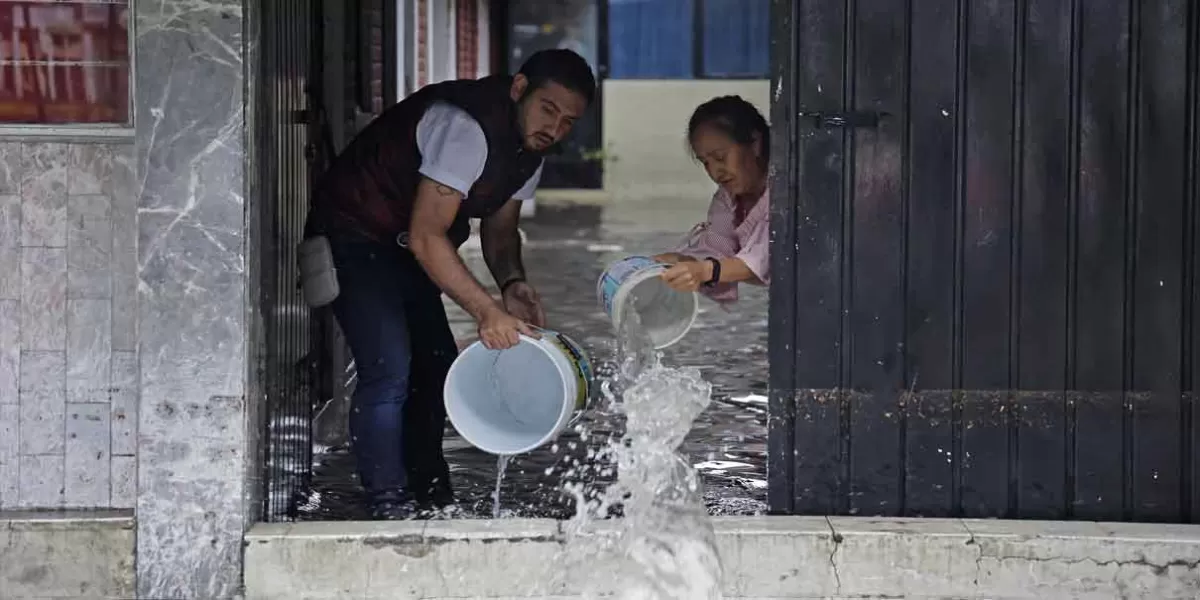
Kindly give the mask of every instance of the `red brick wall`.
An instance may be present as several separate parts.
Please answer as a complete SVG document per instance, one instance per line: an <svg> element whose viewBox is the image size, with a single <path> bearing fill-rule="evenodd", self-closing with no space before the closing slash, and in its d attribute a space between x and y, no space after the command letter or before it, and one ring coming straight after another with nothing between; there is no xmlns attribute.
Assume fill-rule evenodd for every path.
<svg viewBox="0 0 1200 600"><path fill-rule="evenodd" d="M477 0L454 0L457 2L456 9L456 69L458 77L474 79L478 76L478 7Z"/></svg>
<svg viewBox="0 0 1200 600"><path fill-rule="evenodd" d="M369 94L369 106L363 108L375 114L381 113L384 107L384 34L383 25L384 19L383 0L370 0L366 3L365 12L367 47Z"/></svg>
<svg viewBox="0 0 1200 600"><path fill-rule="evenodd" d="M417 56L417 77L416 88L429 84L428 61L429 54L428 43L428 36L429 0L417 0L417 27L416 34Z"/></svg>
<svg viewBox="0 0 1200 600"><path fill-rule="evenodd" d="M479 9L478 0L416 0L416 63L415 84L418 88L431 82L428 68L430 35L428 26L430 2L454 2L456 48L455 63L456 76L460 78L476 78L479 72ZM372 90L376 89L377 77L380 97L382 99L383 53L382 5L380 3L378 15L372 14L371 18L372 64Z"/></svg>

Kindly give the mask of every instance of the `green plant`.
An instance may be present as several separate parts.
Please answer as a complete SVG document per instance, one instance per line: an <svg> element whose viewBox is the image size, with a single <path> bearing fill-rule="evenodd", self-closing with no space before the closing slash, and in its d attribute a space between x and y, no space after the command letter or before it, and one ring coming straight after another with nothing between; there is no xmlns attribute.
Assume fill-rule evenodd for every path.
<svg viewBox="0 0 1200 600"><path fill-rule="evenodd" d="M604 148L586 149L581 152L581 157L586 161L597 161L607 163L618 162L618 156L611 151L611 144L609 148Z"/></svg>

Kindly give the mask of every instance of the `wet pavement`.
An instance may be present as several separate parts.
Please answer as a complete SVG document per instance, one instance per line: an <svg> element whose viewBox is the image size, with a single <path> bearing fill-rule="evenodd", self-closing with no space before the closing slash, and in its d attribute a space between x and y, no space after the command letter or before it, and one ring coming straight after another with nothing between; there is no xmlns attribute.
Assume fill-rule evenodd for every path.
<svg viewBox="0 0 1200 600"><path fill-rule="evenodd" d="M765 511L766 479L767 292L762 288L743 285L742 299L732 312L703 299L697 323L682 341L664 351L663 362L670 366L697 366L714 387L714 401L696 423L681 449L702 474L709 513L725 515L759 514ZM610 325L595 298L595 281L608 263L631 254L660 252L675 243L705 211L702 202L694 210L678 211L678 218L641 219L636 213L614 219L588 207L557 209L539 206L537 216L525 220L525 265L530 278L543 297L549 325L585 345L602 374L616 353ZM570 467L620 432L620 421L600 402L579 422L579 431L566 432L555 443L511 460L502 484L501 503L503 515L565 518L574 513L573 503L559 492L564 480L606 481L614 475L602 465L586 472ZM303 520L345 520L366 518L354 472L354 461L345 446L335 446L317 454L311 491L298 516ZM497 457L476 450L448 429L445 446L461 508L458 517L491 518L497 469ZM474 336L474 322L454 304L447 303L452 324L458 337ZM462 254L473 271L490 283L481 257L469 241Z"/></svg>

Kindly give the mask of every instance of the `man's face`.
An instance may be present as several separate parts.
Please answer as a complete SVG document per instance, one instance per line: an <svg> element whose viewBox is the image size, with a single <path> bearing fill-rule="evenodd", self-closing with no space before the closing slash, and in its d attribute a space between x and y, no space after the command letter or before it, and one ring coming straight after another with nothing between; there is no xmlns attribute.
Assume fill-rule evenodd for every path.
<svg viewBox="0 0 1200 600"><path fill-rule="evenodd" d="M518 102L518 115L519 125L523 134L525 148L536 152L545 150L565 137L575 122L587 108L586 100L582 95L552 81L547 82L527 95L524 94L530 83L523 75L519 74L514 77L511 93L513 100Z"/></svg>

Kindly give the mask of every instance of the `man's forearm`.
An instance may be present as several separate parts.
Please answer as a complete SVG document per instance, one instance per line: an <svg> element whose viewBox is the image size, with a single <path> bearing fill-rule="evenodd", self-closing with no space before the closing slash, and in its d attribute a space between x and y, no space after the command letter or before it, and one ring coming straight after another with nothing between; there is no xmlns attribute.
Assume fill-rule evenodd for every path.
<svg viewBox="0 0 1200 600"><path fill-rule="evenodd" d="M478 321L490 310L500 306L470 272L446 236L432 234L410 239L410 249L435 284Z"/></svg>
<svg viewBox="0 0 1200 600"><path fill-rule="evenodd" d="M520 232L514 227L510 231L498 232L483 232L481 241L484 258L498 286L503 286L511 281L525 278L525 272L522 262Z"/></svg>

